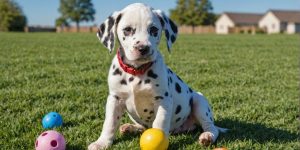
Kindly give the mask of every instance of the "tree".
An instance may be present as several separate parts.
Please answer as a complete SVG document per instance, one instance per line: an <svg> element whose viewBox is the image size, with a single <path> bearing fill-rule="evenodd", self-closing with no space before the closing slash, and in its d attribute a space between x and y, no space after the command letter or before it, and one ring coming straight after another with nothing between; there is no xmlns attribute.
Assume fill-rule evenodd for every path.
<svg viewBox="0 0 300 150"><path fill-rule="evenodd" d="M56 19L55 24L57 27L60 26L62 30L64 27L68 27L69 25L68 21L64 18L60 17Z"/></svg>
<svg viewBox="0 0 300 150"><path fill-rule="evenodd" d="M59 11L62 15L60 18L64 19L66 22L71 21L76 23L76 28L78 33L79 31L79 23L83 21L87 21L86 22L90 21L94 21L94 18L95 10L91 1L92 0L60 0L60 4Z"/></svg>
<svg viewBox="0 0 300 150"><path fill-rule="evenodd" d="M27 22L26 16L24 15L22 10L21 8L15 1L11 0L1 0L0 3L0 31L24 31L24 27L26 26Z"/></svg>
<svg viewBox="0 0 300 150"><path fill-rule="evenodd" d="M170 10L170 16L172 20L181 25L187 25L192 26L193 31L194 33L194 27L198 25L213 25L216 19L215 15L212 12L213 8L211 2L208 0L177 0L177 5L175 9Z"/></svg>
<svg viewBox="0 0 300 150"><path fill-rule="evenodd" d="M184 14L187 9L187 4L188 4L186 0L178 0L177 3L177 5L175 9L171 9L170 12L170 18L177 23L181 25L184 24L184 23L186 19Z"/></svg>

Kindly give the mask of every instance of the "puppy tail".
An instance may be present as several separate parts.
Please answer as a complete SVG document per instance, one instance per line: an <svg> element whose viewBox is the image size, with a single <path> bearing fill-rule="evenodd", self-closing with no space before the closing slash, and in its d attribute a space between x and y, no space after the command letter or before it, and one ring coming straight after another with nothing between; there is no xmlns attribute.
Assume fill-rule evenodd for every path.
<svg viewBox="0 0 300 150"><path fill-rule="evenodd" d="M229 131L229 129L225 128L220 128L222 127L214 126L220 131L218 132L225 133Z"/></svg>

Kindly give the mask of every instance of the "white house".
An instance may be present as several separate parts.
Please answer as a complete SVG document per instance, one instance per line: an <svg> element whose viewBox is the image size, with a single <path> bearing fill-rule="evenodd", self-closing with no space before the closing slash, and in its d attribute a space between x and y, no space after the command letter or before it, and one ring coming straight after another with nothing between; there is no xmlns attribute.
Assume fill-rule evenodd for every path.
<svg viewBox="0 0 300 150"><path fill-rule="evenodd" d="M263 15L263 14L244 13L233 13L227 12L220 15L215 24L216 28L216 30L215 28L217 34L226 34L230 33L230 28L237 27L257 27L259 21Z"/></svg>
<svg viewBox="0 0 300 150"><path fill-rule="evenodd" d="M289 34L300 33L300 11L296 11L278 10L270 10L260 19L259 23L259 27L264 29L267 33L271 34L272 33L287 33Z"/></svg>

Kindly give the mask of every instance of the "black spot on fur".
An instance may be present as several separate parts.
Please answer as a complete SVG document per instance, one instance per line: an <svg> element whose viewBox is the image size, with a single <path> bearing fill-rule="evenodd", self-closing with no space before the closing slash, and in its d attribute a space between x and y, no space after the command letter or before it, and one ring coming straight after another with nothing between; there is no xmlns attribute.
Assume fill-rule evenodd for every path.
<svg viewBox="0 0 300 150"><path fill-rule="evenodd" d="M133 29L132 35L134 35L136 31L136 27L135 29Z"/></svg>
<svg viewBox="0 0 300 150"><path fill-rule="evenodd" d="M163 99L163 97L161 96L155 96L155 100Z"/></svg>
<svg viewBox="0 0 300 150"><path fill-rule="evenodd" d="M151 118L151 117L150 115L149 117L146 118L150 120Z"/></svg>
<svg viewBox="0 0 300 150"><path fill-rule="evenodd" d="M116 23L117 25L122 17L122 14L119 14L117 18L116 19Z"/></svg>
<svg viewBox="0 0 300 150"><path fill-rule="evenodd" d="M193 106L193 98L191 97L189 101L189 104L192 109Z"/></svg>
<svg viewBox="0 0 300 150"><path fill-rule="evenodd" d="M149 128L149 126L145 124L142 125L146 128Z"/></svg>
<svg viewBox="0 0 300 150"><path fill-rule="evenodd" d="M111 66L114 68L112 69L115 69L115 65Z"/></svg>
<svg viewBox="0 0 300 150"><path fill-rule="evenodd" d="M120 118L118 115L117 117L118 121Z"/></svg>
<svg viewBox="0 0 300 150"><path fill-rule="evenodd" d="M148 110L149 109L144 109L144 112L147 112Z"/></svg>
<svg viewBox="0 0 300 150"><path fill-rule="evenodd" d="M119 82L123 85L127 85L127 83L125 79L123 79Z"/></svg>
<svg viewBox="0 0 300 150"><path fill-rule="evenodd" d="M146 79L144 82L146 83L144 84L147 84L151 82L151 80L150 79Z"/></svg>
<svg viewBox="0 0 300 150"><path fill-rule="evenodd" d="M165 96L168 96L168 92L165 92Z"/></svg>
<svg viewBox="0 0 300 150"><path fill-rule="evenodd" d="M169 77L170 83L173 83L173 81L171 77Z"/></svg>
<svg viewBox="0 0 300 150"><path fill-rule="evenodd" d="M110 45L110 49L113 49L114 43L114 35L111 31L110 36L110 41L111 41Z"/></svg>
<svg viewBox="0 0 300 150"><path fill-rule="evenodd" d="M189 88L189 92L192 93L193 92L191 88Z"/></svg>
<svg viewBox="0 0 300 150"><path fill-rule="evenodd" d="M177 38L173 35L171 35L171 42L174 43L176 39Z"/></svg>
<svg viewBox="0 0 300 150"><path fill-rule="evenodd" d="M155 79L159 76L152 71L153 70L149 70L147 74L149 77L150 77Z"/></svg>
<svg viewBox="0 0 300 150"><path fill-rule="evenodd" d="M139 86L142 82L142 81L141 79L138 83Z"/></svg>
<svg viewBox="0 0 300 150"><path fill-rule="evenodd" d="M210 108L208 108L208 112L211 112Z"/></svg>
<svg viewBox="0 0 300 150"><path fill-rule="evenodd" d="M168 23L169 20L167 19L165 15L163 15L163 17L166 23Z"/></svg>
<svg viewBox="0 0 300 150"><path fill-rule="evenodd" d="M158 16L159 19L162 27L164 27L164 23L165 24L162 18L163 17Z"/></svg>
<svg viewBox="0 0 300 150"><path fill-rule="evenodd" d="M160 84L156 84L156 87L160 86L158 85Z"/></svg>
<svg viewBox="0 0 300 150"><path fill-rule="evenodd" d="M213 120L210 116L210 120L213 121Z"/></svg>
<svg viewBox="0 0 300 150"><path fill-rule="evenodd" d="M105 46L106 47L108 47L108 42L107 44L109 37L109 35L105 37L103 43Z"/></svg>
<svg viewBox="0 0 300 150"><path fill-rule="evenodd" d="M153 114L154 112L152 109L149 113L149 114Z"/></svg>
<svg viewBox="0 0 300 150"><path fill-rule="evenodd" d="M123 37L123 42L125 39L125 37Z"/></svg>
<svg viewBox="0 0 300 150"><path fill-rule="evenodd" d="M176 119L176 122L180 121L182 119L180 117Z"/></svg>
<svg viewBox="0 0 300 150"><path fill-rule="evenodd" d="M114 97L116 100L120 100L120 97L116 95L114 95Z"/></svg>
<svg viewBox="0 0 300 150"><path fill-rule="evenodd" d="M132 82L134 79L134 77L130 77L129 80L129 82Z"/></svg>
<svg viewBox="0 0 300 150"><path fill-rule="evenodd" d="M206 116L208 116L208 112L206 112Z"/></svg>
<svg viewBox="0 0 300 150"><path fill-rule="evenodd" d="M101 24L99 29L98 32L99 37L102 38L103 35L105 30L105 24L103 24L105 23Z"/></svg>
<svg viewBox="0 0 300 150"><path fill-rule="evenodd" d="M177 27L173 21L171 20L169 20L170 25L172 30L173 30L174 33L177 33L178 32Z"/></svg>
<svg viewBox="0 0 300 150"><path fill-rule="evenodd" d="M113 75L119 75L117 74L122 75L122 73L118 67L116 70L115 68L115 72L114 70Z"/></svg>
<svg viewBox="0 0 300 150"><path fill-rule="evenodd" d="M168 30L165 30L165 35L167 40L169 40L170 36L169 38L169 34Z"/></svg>
<svg viewBox="0 0 300 150"><path fill-rule="evenodd" d="M181 86L177 83L176 82L175 87L176 91L179 93L181 93Z"/></svg>
<svg viewBox="0 0 300 150"><path fill-rule="evenodd" d="M110 31L113 25L114 25L114 21L115 21L113 17L111 16L109 16L108 19L108 27L107 31Z"/></svg>
<svg viewBox="0 0 300 150"><path fill-rule="evenodd" d="M172 70L168 68L168 72L173 74L173 71Z"/></svg>
<svg viewBox="0 0 300 150"><path fill-rule="evenodd" d="M176 75L179 80L183 82L181 78L180 77Z"/></svg>
<svg viewBox="0 0 300 150"><path fill-rule="evenodd" d="M176 108L175 114L178 114L181 110L181 106L179 104Z"/></svg>

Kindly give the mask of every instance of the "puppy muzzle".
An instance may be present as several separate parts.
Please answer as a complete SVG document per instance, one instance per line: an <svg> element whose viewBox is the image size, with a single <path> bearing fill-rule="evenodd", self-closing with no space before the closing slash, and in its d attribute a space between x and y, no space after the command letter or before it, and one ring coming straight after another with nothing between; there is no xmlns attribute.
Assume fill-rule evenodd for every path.
<svg viewBox="0 0 300 150"><path fill-rule="evenodd" d="M134 46L134 50L138 52L141 56L145 56L145 55L149 54L150 50L150 46L146 45L136 45L138 46Z"/></svg>

